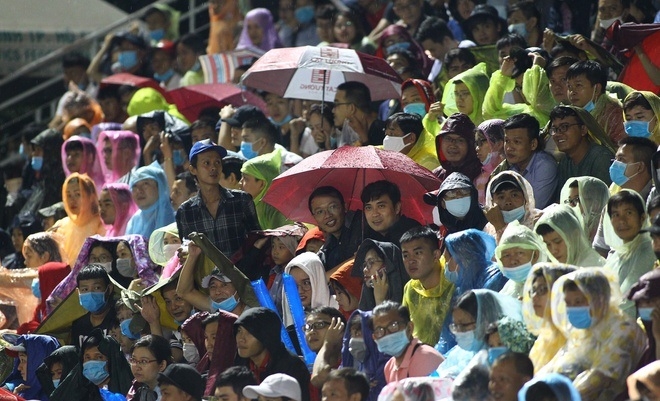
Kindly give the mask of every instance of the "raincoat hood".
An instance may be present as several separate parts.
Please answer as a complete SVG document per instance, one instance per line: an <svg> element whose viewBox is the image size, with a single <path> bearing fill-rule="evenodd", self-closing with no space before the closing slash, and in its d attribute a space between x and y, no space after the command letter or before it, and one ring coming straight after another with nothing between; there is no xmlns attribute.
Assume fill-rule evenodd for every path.
<svg viewBox="0 0 660 401"><path fill-rule="evenodd" d="M560 105L559 108L569 108L578 114L578 118L587 126L589 139L593 143L604 146L615 155L618 148L617 144L613 143L609 136L597 121L591 113L580 107L569 105ZM550 127L551 121L546 126L545 131L548 131Z"/></svg>
<svg viewBox="0 0 660 401"><path fill-rule="evenodd" d="M605 261L592 247L584 231L577 215L578 211L566 205L552 205L544 210L543 214L537 221L534 232L543 224L547 225L560 235L564 242L567 250L566 261L562 262L581 267L598 266L602 266ZM546 247L546 252L550 254Z"/></svg>
<svg viewBox="0 0 660 401"><path fill-rule="evenodd" d="M602 212L606 206L610 196L608 186L601 180L595 177L583 176L577 177L569 178L561 189L560 196L560 204L565 204L568 200L570 196L570 186L573 182L577 182L580 201L580 207L581 211L578 216L582 225L583 229L591 241L596 233Z"/></svg>
<svg viewBox="0 0 660 401"><path fill-rule="evenodd" d="M55 390L52 380L52 375L50 371L50 367L53 363L58 362L62 364L62 368L61 381L64 381L65 379L73 370L79 362L78 353L76 347L71 345L66 345L52 351L52 353L44 358L43 363L37 368L36 373L37 376L42 388L47 394L52 395Z"/></svg>
<svg viewBox="0 0 660 401"><path fill-rule="evenodd" d="M42 387L36 373L37 369L43 362L46 357L47 357L60 346L58 341L53 337L46 335L38 335L29 334L19 336L13 345L22 345L25 347L27 356L27 380L22 380L21 374L18 370L19 358L14 358L14 370L6 380L6 382L11 382L22 383L30 387L19 393L21 397L30 400L37 399L45 401L48 400L48 395Z"/></svg>
<svg viewBox="0 0 660 401"><path fill-rule="evenodd" d="M280 173L281 163L281 154L279 149L277 149L273 152L258 156L245 162L241 169L241 173L250 175L265 182L265 184L261 191L254 200L256 203L261 201L266 193L272 182Z"/></svg>
<svg viewBox="0 0 660 401"><path fill-rule="evenodd" d="M110 183L114 183L127 174L134 168L139 165L141 154L140 137L131 131L108 131L100 131L97 143L97 149L98 155L105 178L105 182ZM109 168L104 161L104 144L107 139L112 146L111 161L112 168ZM133 149L133 153L123 152L119 151L125 149Z"/></svg>
<svg viewBox="0 0 660 401"><path fill-rule="evenodd" d="M191 340L197 349L200 357L200 363L206 355L205 336L204 330L201 322L208 317L209 313L205 311L200 311L187 318L181 326L181 328ZM208 364L205 365L204 370L208 369ZM207 364L208 362L208 358L206 358Z"/></svg>
<svg viewBox="0 0 660 401"><path fill-rule="evenodd" d="M623 102L625 104L626 101L634 95L641 94L644 98L648 102L655 117L655 126L653 130L649 139L653 140L653 142L658 143L660 142L660 124L658 120L660 113L660 99L657 95L652 92L646 91L633 91L626 96ZM623 120L626 121L625 114L625 110L624 113Z"/></svg>
<svg viewBox="0 0 660 401"><path fill-rule="evenodd" d="M138 234L148 238L156 228L162 227L174 222L174 212L171 205L169 195L169 188L166 177L164 172L158 163L155 162L148 166L141 167L132 174L129 186L132 190L135 185L139 182L148 179L156 181L158 189L158 199L150 206L145 209L138 210L129 221L127 227L127 233L132 234Z"/></svg>
<svg viewBox="0 0 660 401"><path fill-rule="evenodd" d="M130 188L127 184L121 183L112 183L103 185L103 190L107 190L109 194L115 209L115 220L111 226L106 226L106 236L111 237L121 236L125 235L128 222L131 217L137 212L138 208L133 200Z"/></svg>
<svg viewBox="0 0 660 401"><path fill-rule="evenodd" d="M388 282L388 290L385 298L396 302L401 302L403 298L403 292L404 286L410 279L404 265L400 248L394 244L389 242L381 242L366 238L357 250L354 264L351 272L351 276L361 278L363 282L362 287L362 294L360 298L359 308L363 310L372 310L376 305L373 288L367 286L364 280L363 268L365 261L367 252L373 248L383 260Z"/></svg>
<svg viewBox="0 0 660 401"><path fill-rule="evenodd" d="M120 347L119 343L112 337L108 335L104 336L100 329L94 329L89 335L88 339L84 341L82 347L84 348L86 343L90 338L95 337L100 341L98 347L99 351L107 357L108 361L107 367L110 373L110 380L108 384L108 389L114 393L127 394L132 384L133 379L133 375L128 362ZM81 366L83 353L81 347L80 356Z"/></svg>
<svg viewBox="0 0 660 401"><path fill-rule="evenodd" d="M445 105L444 110L445 114L448 115L459 112L454 93L456 82L460 81L464 83L470 92L473 103L473 109L468 118L475 124L480 124L484 119L482 113L482 108L486 92L489 86L490 81L486 64L482 62L468 70L461 73L449 80L443 91L442 103Z"/></svg>
<svg viewBox="0 0 660 401"><path fill-rule="evenodd" d="M318 307L329 306L336 308L339 307L335 299L331 296L328 283L325 277L325 269L319 257L315 254L311 252L305 252L293 258L287 265L284 270L284 274L290 274L291 269L295 267L302 269L309 277L311 284L312 290L310 310L314 309ZM293 323L293 318L291 314L287 294L283 292L282 302L283 316L284 323L287 327Z"/></svg>
<svg viewBox="0 0 660 401"><path fill-rule="evenodd" d="M158 110L166 112L173 116L178 118L188 124L188 120L178 110L175 104L168 103L165 97L160 92L155 89L147 87L139 89L132 97L127 107L127 112L129 116L136 116Z"/></svg>
<svg viewBox="0 0 660 401"><path fill-rule="evenodd" d="M436 150L441 166L436 174L441 180L453 172L458 172L462 173L472 180L476 178L481 172L481 164L476 153L474 133L475 125L465 114L459 113L454 113L447 118L435 140L436 146ZM467 154L459 166L448 162L442 150L442 142L447 134L453 134L458 135L467 142Z"/></svg>
<svg viewBox="0 0 660 401"><path fill-rule="evenodd" d="M486 288L495 290L499 290L505 284L506 280L502 275L496 264L492 262L496 246L495 238L478 229L469 229L455 233L449 234L445 239L445 244L449 252L458 265L458 282L453 284L456 286L455 295L456 298L466 291L471 289Z"/></svg>
<svg viewBox="0 0 660 401"><path fill-rule="evenodd" d="M495 250L495 256L500 269L504 269L501 260L503 251L511 248L518 247L527 250L535 251L539 253L536 263L540 263L550 261L556 263L556 260L546 250L546 248L540 237L532 230L516 221L508 224L503 233L499 243Z"/></svg>
<svg viewBox="0 0 660 401"><path fill-rule="evenodd" d="M437 101L435 96L433 92L433 88L429 82L425 80L419 79L414 79L410 78L403 82L401 86L401 90L402 92L409 87L415 87L418 93L422 99L425 106L426 111L428 112L431 104L435 103ZM397 25L390 25L391 28ZM407 33L406 29L402 27L405 32Z"/></svg>
<svg viewBox="0 0 660 401"><path fill-rule="evenodd" d="M154 231L149 239L149 256L153 262L161 266L164 266L170 261L164 253L164 246L163 241L166 233L178 237L178 227L175 221L170 224L159 228Z"/></svg>
<svg viewBox="0 0 660 401"><path fill-rule="evenodd" d="M545 375L539 376L526 383L518 393L518 401L526 401L529 388L536 384L541 382L546 384L551 390L555 398L562 401L581 401L582 399L578 391L571 380L565 376L558 373L550 373Z"/></svg>
<svg viewBox="0 0 660 401"><path fill-rule="evenodd" d="M265 8L256 8L249 11L245 16L244 24L236 48L239 49L251 48L265 52L274 48L280 48L282 45L273 21L273 17L270 11ZM263 38L260 44L258 45L253 44L248 34L247 25L248 27L248 21L256 22L263 30Z"/></svg>
<svg viewBox="0 0 660 401"><path fill-rule="evenodd" d="M66 160L67 158L66 149L68 145L77 144L82 147L82 158L80 167L78 173L88 175L94 182L96 186L96 190L100 191L105 182L105 178L102 170L95 143L90 139L79 136L74 136L65 141L61 148L61 155L62 165L64 172L67 177L72 174L67 165Z"/></svg>
<svg viewBox="0 0 660 401"><path fill-rule="evenodd" d="M438 207L438 212L441 223L446 227L449 233L456 232L471 228L482 229L487 224L487 220L481 209L478 199L478 193L471 180L466 176L459 172L455 172L447 176L440 186L438 190L425 194L424 201L428 204L433 205ZM469 189L471 194L471 201L470 208L465 218L459 219L448 212L446 208L442 206L442 198L447 191L458 189Z"/></svg>
<svg viewBox="0 0 660 401"><path fill-rule="evenodd" d="M519 188L521 188L525 199L525 216L523 221L536 212L535 205L535 200L533 194L533 188L529 182L517 172L511 170L507 170L499 173L490 180L487 186L486 193L486 202L485 207L488 208L495 206L493 199L492 188L492 183L501 178L507 177L517 182Z"/></svg>
<svg viewBox="0 0 660 401"><path fill-rule="evenodd" d="M52 169L55 171L62 171L62 164L61 153L56 150L61 149L63 142L63 138L61 133L53 129L46 129L39 134L30 141L31 144L41 147L44 151L43 158L44 158L44 162L41 172L48 171Z"/></svg>
<svg viewBox="0 0 660 401"><path fill-rule="evenodd" d="M238 319L234 322L234 335L240 325L243 327L258 340L261 342L271 355L271 359L288 352L282 343L279 335L274 335L274 333L280 333L281 329L282 323L276 312L264 307L256 307L245 310Z"/></svg>

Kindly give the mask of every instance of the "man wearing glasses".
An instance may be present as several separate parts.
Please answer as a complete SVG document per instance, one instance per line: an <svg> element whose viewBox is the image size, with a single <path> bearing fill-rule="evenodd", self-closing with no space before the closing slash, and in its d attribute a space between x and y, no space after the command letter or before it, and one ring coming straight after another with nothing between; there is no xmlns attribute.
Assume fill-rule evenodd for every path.
<svg viewBox="0 0 660 401"><path fill-rule="evenodd" d="M611 181L609 173L610 164L613 157L613 147L607 135L596 121L588 112L574 106L559 105L554 107L550 114L550 121L549 132L557 147L557 151L564 153L558 165L558 183L557 188L562 188L565 182L571 177L588 176L595 177L610 185Z"/></svg>
<svg viewBox="0 0 660 401"><path fill-rule="evenodd" d="M410 314L408 308L392 301L385 301L374 308L372 317L369 324L373 330L373 338L377 345L379 351L392 357L386 364L384 370L385 379L389 383L398 381L408 377L424 377L432 373L444 360L441 354L432 347L422 343L416 338L412 336L414 325L410 318Z"/></svg>

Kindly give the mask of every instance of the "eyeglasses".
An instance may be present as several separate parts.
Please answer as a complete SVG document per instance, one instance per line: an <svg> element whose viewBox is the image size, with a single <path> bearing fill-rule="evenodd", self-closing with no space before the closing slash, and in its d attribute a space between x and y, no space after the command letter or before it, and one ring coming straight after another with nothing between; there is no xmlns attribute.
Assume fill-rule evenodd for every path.
<svg viewBox="0 0 660 401"><path fill-rule="evenodd" d="M373 332L374 338L375 336L378 340L388 334L392 334L401 331L406 325L406 323L402 321L394 321L390 323L385 327L375 327Z"/></svg>
<svg viewBox="0 0 660 401"><path fill-rule="evenodd" d="M452 333L464 332L468 331L468 328L472 326L476 325L476 321L474 322L466 323L460 324L462 323L454 323L450 324L449 328Z"/></svg>
<svg viewBox="0 0 660 401"><path fill-rule="evenodd" d="M333 104L334 109L335 108L342 105L346 105L353 104L353 102L337 102Z"/></svg>
<svg viewBox="0 0 660 401"><path fill-rule="evenodd" d="M531 288L533 289L529 290L528 295L531 297L539 296L543 296L547 295L548 291L548 287L546 285L543 285L538 287L533 287Z"/></svg>
<svg viewBox="0 0 660 401"><path fill-rule="evenodd" d="M351 21L347 21L343 23L339 23L335 25L335 28L341 29L342 28L348 28L353 26L353 24Z"/></svg>
<svg viewBox="0 0 660 401"><path fill-rule="evenodd" d="M454 137L446 136L441 140L444 142L446 141L448 144L461 145L465 145L467 142L464 138L460 137Z"/></svg>
<svg viewBox="0 0 660 401"><path fill-rule="evenodd" d="M580 202L580 198L581 197L577 196L572 198L569 197L568 199L564 200L564 204L571 205L569 206L576 207Z"/></svg>
<svg viewBox="0 0 660 401"><path fill-rule="evenodd" d="M331 204L325 209L315 209L312 213L314 217L321 217L327 214L333 215L337 213L340 209L340 205L335 204Z"/></svg>
<svg viewBox="0 0 660 401"><path fill-rule="evenodd" d="M316 331L321 330L331 325L331 323L326 321L316 321L318 322L309 323L304 325L303 328L304 331L307 332L314 330Z"/></svg>
<svg viewBox="0 0 660 401"><path fill-rule="evenodd" d="M447 191L447 192L443 194L443 199L446 200L451 200L463 198L472 196L471 195L471 193L470 189L469 189L461 188L463 189L458 189Z"/></svg>
<svg viewBox="0 0 660 401"><path fill-rule="evenodd" d="M297 286L298 288L304 291L309 291L312 289L312 285L310 280L308 279L306 279L301 282L303 283L297 284Z"/></svg>
<svg viewBox="0 0 660 401"><path fill-rule="evenodd" d="M488 141L485 139L476 139L475 141L475 145L479 147L481 147Z"/></svg>
<svg viewBox="0 0 660 401"><path fill-rule="evenodd" d="M149 364L155 362L157 362L157 360L145 360L147 359L138 360L132 357L128 359L129 364L132 365L142 367L144 367Z"/></svg>
<svg viewBox="0 0 660 401"><path fill-rule="evenodd" d="M550 134L554 136L554 135L567 132L568 131L569 127L577 125L583 125L580 123L564 123L557 126L554 126L549 129Z"/></svg>
<svg viewBox="0 0 660 401"><path fill-rule="evenodd" d="M363 270L366 271L370 270L374 265L381 265L383 262L383 260L381 259L372 258L372 259L365 260L365 261L363 265Z"/></svg>

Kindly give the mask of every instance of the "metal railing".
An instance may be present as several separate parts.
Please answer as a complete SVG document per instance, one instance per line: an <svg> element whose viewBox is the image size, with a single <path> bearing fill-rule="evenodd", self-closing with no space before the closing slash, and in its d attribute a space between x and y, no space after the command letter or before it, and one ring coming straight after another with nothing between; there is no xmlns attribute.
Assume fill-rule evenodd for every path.
<svg viewBox="0 0 660 401"><path fill-rule="evenodd" d="M40 69L57 63L65 55L74 51L88 50L93 47L95 54L106 35L141 18L154 4L171 4L176 0L159 0L103 28L89 34L68 45L54 51L42 58L29 63L12 73L0 79L0 91L6 91L8 86L15 83L19 80ZM54 87L62 82L62 75L56 75L16 95L0 104L0 113L12 107L16 107L46 90L50 88L58 96L0 125L0 132L4 133L19 124L33 121L38 122L49 121L55 113L58 101L65 89L58 92ZM207 28L208 24L198 26L195 18L203 9L206 13L207 6L204 0L189 0L188 10L180 15L180 23L187 21L188 32L197 32ZM3 135L0 139L0 147L17 135Z"/></svg>

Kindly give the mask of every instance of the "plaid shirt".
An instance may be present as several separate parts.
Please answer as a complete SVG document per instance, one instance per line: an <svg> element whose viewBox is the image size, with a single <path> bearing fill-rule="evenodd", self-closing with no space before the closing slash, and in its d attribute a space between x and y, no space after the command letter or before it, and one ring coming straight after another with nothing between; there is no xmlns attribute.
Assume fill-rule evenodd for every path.
<svg viewBox="0 0 660 401"><path fill-rule="evenodd" d="M181 204L176 213L176 219L179 235L182 240L192 232L204 233L217 248L230 258L241 246L246 238L248 232L261 229L258 220L254 203L251 196L243 191L235 190L230 190L220 187L221 199L215 219L210 213L204 204L200 193Z"/></svg>

